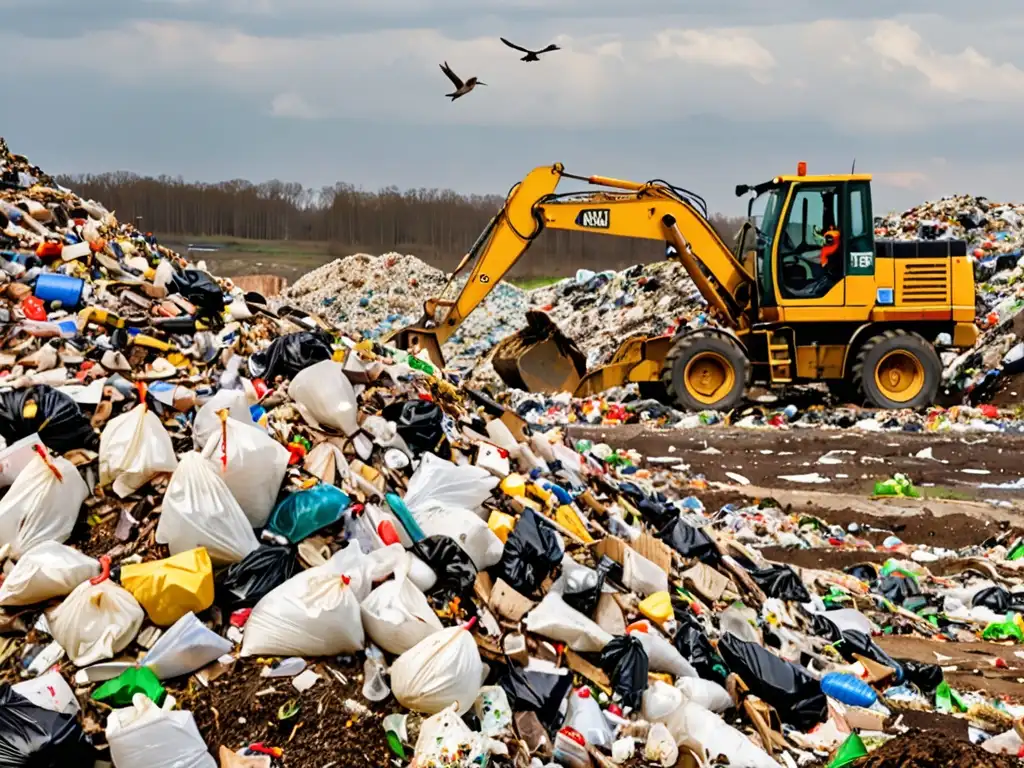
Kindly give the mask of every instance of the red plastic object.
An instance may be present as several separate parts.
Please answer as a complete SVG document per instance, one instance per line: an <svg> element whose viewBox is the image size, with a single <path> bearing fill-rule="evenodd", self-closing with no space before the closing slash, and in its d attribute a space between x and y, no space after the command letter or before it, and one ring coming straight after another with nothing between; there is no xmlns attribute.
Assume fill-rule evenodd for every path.
<svg viewBox="0 0 1024 768"><path fill-rule="evenodd" d="M289 443L286 447L290 454L289 465L294 465L299 463L307 454L305 447L297 443Z"/></svg>
<svg viewBox="0 0 1024 768"><path fill-rule="evenodd" d="M392 523L388 520L383 520L378 526L377 533L385 545L390 545L400 543L400 539Z"/></svg>
<svg viewBox="0 0 1024 768"><path fill-rule="evenodd" d="M271 391L264 380L260 378L252 379L252 383L258 398L261 399Z"/></svg>
<svg viewBox="0 0 1024 768"><path fill-rule="evenodd" d="M252 612L253 608L243 608L232 613L230 617L230 624L237 628L243 628L247 622Z"/></svg>
<svg viewBox="0 0 1024 768"><path fill-rule="evenodd" d="M999 413L997 407L990 405L987 404L979 406L979 409L986 418L995 419L999 417Z"/></svg>
<svg viewBox="0 0 1024 768"><path fill-rule="evenodd" d="M26 318L35 321L46 321L47 315L44 303L38 297L32 296L27 296L21 303L22 310Z"/></svg>
<svg viewBox="0 0 1024 768"><path fill-rule="evenodd" d="M110 578L111 562L111 558L106 555L102 555L99 560L101 567L101 574L90 579L90 584L97 585Z"/></svg>
<svg viewBox="0 0 1024 768"><path fill-rule="evenodd" d="M570 727L566 726L558 732L582 746L586 746L585 738L576 730Z"/></svg>
<svg viewBox="0 0 1024 768"><path fill-rule="evenodd" d="M621 707L615 703L611 703L607 708L607 711L615 716L622 717L623 713Z"/></svg>
<svg viewBox="0 0 1024 768"><path fill-rule="evenodd" d="M41 258L47 258L58 257L62 254L63 246L61 243L54 241L44 241L37 246L36 251L36 255Z"/></svg>

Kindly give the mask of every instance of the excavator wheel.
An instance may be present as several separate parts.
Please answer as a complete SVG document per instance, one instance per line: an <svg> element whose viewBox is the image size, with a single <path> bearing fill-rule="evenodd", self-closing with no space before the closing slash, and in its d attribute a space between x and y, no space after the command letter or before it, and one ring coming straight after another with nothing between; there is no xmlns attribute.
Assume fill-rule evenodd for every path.
<svg viewBox="0 0 1024 768"><path fill-rule="evenodd" d="M661 379L668 393L669 401L687 410L727 410L736 406L742 399L748 375L749 361L740 346L722 334L705 331L696 331L681 336L675 341L665 360Z"/></svg>
<svg viewBox="0 0 1024 768"><path fill-rule="evenodd" d="M942 368L940 358L932 345L919 334L902 330L887 330L867 340L859 351L853 370L853 382L863 393L869 405L885 409L922 408L934 402L941 382Z"/></svg>

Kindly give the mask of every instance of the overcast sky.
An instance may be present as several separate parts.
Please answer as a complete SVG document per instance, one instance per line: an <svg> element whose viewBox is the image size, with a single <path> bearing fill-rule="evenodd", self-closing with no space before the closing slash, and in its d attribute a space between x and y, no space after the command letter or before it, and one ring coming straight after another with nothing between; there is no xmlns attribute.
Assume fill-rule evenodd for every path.
<svg viewBox="0 0 1024 768"><path fill-rule="evenodd" d="M570 171L643 180L659 176L703 194L716 210L739 211L731 189L738 182L758 182L807 160L812 172L847 172L855 156L858 170L876 174L876 208L903 207L942 194L968 192L1006 199L1023 199L1021 126L1024 118L1024 4L1017 0L573 0L88 0L0 0L0 130L11 146L51 172L131 171L206 180L279 178L318 187L341 179L365 187L447 187L462 192L501 193L535 166L562 161ZM437 66L445 60L464 78L475 75L490 84L451 104L444 96L450 85ZM565 49L528 64L498 41L499 35L537 49L554 40Z"/></svg>

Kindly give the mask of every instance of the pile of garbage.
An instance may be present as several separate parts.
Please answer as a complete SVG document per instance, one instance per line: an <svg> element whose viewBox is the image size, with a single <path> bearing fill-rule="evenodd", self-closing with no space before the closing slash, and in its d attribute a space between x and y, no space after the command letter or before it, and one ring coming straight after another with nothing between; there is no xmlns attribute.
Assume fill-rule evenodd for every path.
<svg viewBox="0 0 1024 768"><path fill-rule="evenodd" d="M706 766L722 758L735 766L848 765L901 732L903 714L923 710L956 714L985 749L1014 755L1024 748L1016 728L1024 707L948 677L940 666L884 650L888 637L915 638L949 654L959 640L1024 641L1020 570L1024 540L1012 530L964 552L871 539L767 502L704 508L707 484L602 444L572 443L560 428L533 424L475 390L457 386L430 363L366 338L353 339L321 317L244 292L120 222L99 203L79 199L0 146L0 306L9 318L0 363L0 766L113 764L114 768L199 768L409 764L413 766ZM843 571L800 569L767 560L759 550L767 545L853 552L865 560ZM999 656L1011 675L1018 663Z"/></svg>

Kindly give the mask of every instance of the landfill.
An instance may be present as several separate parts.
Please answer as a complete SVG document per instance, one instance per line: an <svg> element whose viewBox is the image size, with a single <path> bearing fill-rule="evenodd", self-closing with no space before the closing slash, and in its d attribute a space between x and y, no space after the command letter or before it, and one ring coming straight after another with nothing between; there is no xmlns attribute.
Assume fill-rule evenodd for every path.
<svg viewBox="0 0 1024 768"><path fill-rule="evenodd" d="M560 418L528 418L537 408L508 407L428 362L378 342L380 328L352 293L310 298L315 308L270 303L166 249L94 201L80 199L0 143L0 311L6 314L0 373L0 767L112 765L116 768L261 768L401 765L555 767L932 765L936 755L955 755L958 765L1015 765L1024 743L1024 530L1011 524L980 528L962 545L898 535L866 514L860 522L834 523L828 510L787 507L767 497L730 496L676 462L572 435ZM619 274L587 293L593 275L536 294L554 305L577 293L583 311L601 291L656 296L674 275L666 266ZM913 479L878 466L872 496L910 505L924 503ZM633 331L650 321L616 298L606 309ZM995 425L1001 414L963 408L946 423ZM611 337L594 340L588 351L600 356Z"/></svg>

